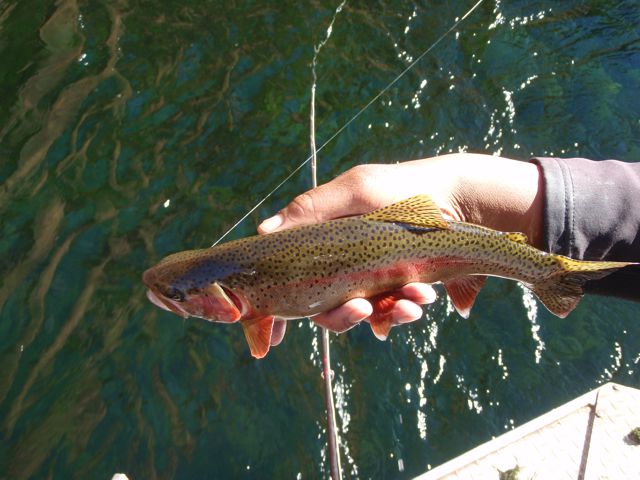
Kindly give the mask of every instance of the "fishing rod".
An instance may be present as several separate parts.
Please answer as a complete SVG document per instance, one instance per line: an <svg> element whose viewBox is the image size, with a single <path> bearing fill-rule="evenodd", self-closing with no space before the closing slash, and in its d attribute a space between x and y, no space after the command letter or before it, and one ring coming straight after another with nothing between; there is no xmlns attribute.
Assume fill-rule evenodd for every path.
<svg viewBox="0 0 640 480"><path fill-rule="evenodd" d="M325 393L325 407L327 414L327 439L330 474L332 480L342 480L342 472L339 448L339 442L335 411L335 405L333 395L329 332L326 328L320 327L322 363L321 364ZM326 43L331 35L334 22L346 3L345 0L335 9L334 15L326 31L326 37L315 47L311 66L312 78L310 105L310 143L311 159L310 170L313 188L317 188L317 152L315 140L315 97L317 82L316 68L318 56L322 48Z"/></svg>
<svg viewBox="0 0 640 480"><path fill-rule="evenodd" d="M327 413L328 431L328 452L331 476L333 480L342 480L342 472L340 458L338 434L335 415L335 406L333 397L332 376L330 353L330 343L329 332L325 327L320 328L321 341L322 371L325 390L325 405ZM312 89L310 115L310 139L312 156L311 163L311 170L312 184L313 188L317 188L317 152L315 146L315 99L316 75L314 69L313 74L314 82Z"/></svg>

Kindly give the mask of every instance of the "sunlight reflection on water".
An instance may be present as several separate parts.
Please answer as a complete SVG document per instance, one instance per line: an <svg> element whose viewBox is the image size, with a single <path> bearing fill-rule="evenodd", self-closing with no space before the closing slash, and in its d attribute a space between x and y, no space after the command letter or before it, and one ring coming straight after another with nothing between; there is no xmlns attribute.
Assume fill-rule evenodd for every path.
<svg viewBox="0 0 640 480"><path fill-rule="evenodd" d="M327 477L325 424L317 331L304 321L290 323L286 340L262 362L250 360L240 329L175 319L147 304L139 274L168 252L209 245L308 155L307 113L312 48L325 34L336 7L276 2L210 4L189 0L148 5L138 2L7 2L0 15L0 52L5 63L0 85L0 214L1 235L0 336L0 470L10 478L107 477L121 467L135 478ZM408 478L609 379L637 385L640 350L636 306L622 302L587 301L566 322L551 318L527 290L497 281L483 289L470 320L461 322L448 299L429 306L422 321L393 330L388 342L377 342L366 325L332 338L338 415L344 464L351 478ZM592 5L558 2L496 2L488 3L336 139L319 160L321 182L363 162L393 162L460 150L498 152L520 158L545 152L602 157L637 158L637 54L633 48L639 21L635 2L607 1ZM426 5L381 1L379 10L347 3L331 31L318 67L318 137L325 141L414 58L470 3L433 2ZM298 175L233 233L238 237L254 233L254 224L309 187L306 176Z"/></svg>

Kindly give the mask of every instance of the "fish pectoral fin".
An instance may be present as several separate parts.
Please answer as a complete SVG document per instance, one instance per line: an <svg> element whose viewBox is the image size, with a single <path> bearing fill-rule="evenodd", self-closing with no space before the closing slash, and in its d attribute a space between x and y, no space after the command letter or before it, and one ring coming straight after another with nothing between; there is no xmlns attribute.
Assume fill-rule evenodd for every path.
<svg viewBox="0 0 640 480"><path fill-rule="evenodd" d="M375 337L382 341L386 340L393 325L392 318L392 311L396 303L401 297L394 293L384 293L368 299L373 308L373 312L368 320Z"/></svg>
<svg viewBox="0 0 640 480"><path fill-rule="evenodd" d="M439 208L428 195L422 195L415 196L377 210L363 216L364 219L375 221L395 223L401 223L424 228L430 228L445 229L449 228L449 224L444 218Z"/></svg>
<svg viewBox="0 0 640 480"><path fill-rule="evenodd" d="M480 291L486 279L485 275L475 275L459 277L444 283L444 287L456 310L460 315L466 319L469 317L471 309L479 291Z"/></svg>
<svg viewBox="0 0 640 480"><path fill-rule="evenodd" d="M274 323L274 316L264 316L259 318L244 320L240 322L243 328L245 336L251 352L251 355L255 358L263 358L269 351Z"/></svg>

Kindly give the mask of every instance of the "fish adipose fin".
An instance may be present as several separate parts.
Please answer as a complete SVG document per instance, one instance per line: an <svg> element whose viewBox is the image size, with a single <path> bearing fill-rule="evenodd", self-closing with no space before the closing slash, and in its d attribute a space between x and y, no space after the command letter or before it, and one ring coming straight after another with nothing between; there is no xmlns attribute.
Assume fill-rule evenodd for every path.
<svg viewBox="0 0 640 480"><path fill-rule="evenodd" d="M459 314L466 319L469 318L470 312L478 293L483 286L487 276L479 275L459 277L444 283L445 289L454 307Z"/></svg>
<svg viewBox="0 0 640 480"><path fill-rule="evenodd" d="M267 316L263 317L241 321L245 336L251 352L251 355L256 358L263 358L269 351L274 323L274 316Z"/></svg>
<svg viewBox="0 0 640 480"><path fill-rule="evenodd" d="M556 260L562 270L548 278L542 283L528 286L534 293L547 309L559 317L564 318L574 309L584 293L583 286L587 281L600 279L628 265L637 265L632 262L607 262L574 260L566 257L556 256Z"/></svg>
<svg viewBox="0 0 640 480"><path fill-rule="evenodd" d="M445 229L449 228L449 224L444 218L439 208L428 195L418 195L377 210L362 216L367 220L396 223L401 223L419 227Z"/></svg>
<svg viewBox="0 0 640 480"><path fill-rule="evenodd" d="M392 320L392 311L397 301L402 297L393 291L392 293L384 293L368 299L373 308L373 312L368 320L374 334L378 339L383 341L386 340L393 325Z"/></svg>

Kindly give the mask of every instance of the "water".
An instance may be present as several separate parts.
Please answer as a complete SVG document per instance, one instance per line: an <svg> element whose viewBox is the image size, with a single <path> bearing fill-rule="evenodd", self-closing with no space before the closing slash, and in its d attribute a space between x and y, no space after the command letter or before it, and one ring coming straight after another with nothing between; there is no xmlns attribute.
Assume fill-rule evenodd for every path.
<svg viewBox="0 0 640 480"><path fill-rule="evenodd" d="M250 357L240 328L180 320L146 302L140 272L169 252L209 245L308 155L308 114L313 46L323 39L338 3L256 2L26 1L6 0L0 4L0 226L0 309L0 478L108 478L119 470L135 478L327 478L324 409L316 332L305 321L292 324L283 343L260 362ZM566 321L551 316L514 283L493 279L484 288L468 322L455 316L443 295L420 322L394 331L388 342L378 342L364 326L331 338L345 474L347 478L409 478L608 380L640 387L640 328L636 303L588 297ZM640 156L638 112L640 108L640 16L634 1L487 2L319 155L319 177L322 182L361 162L393 162L464 149L514 156L555 155L637 160ZM316 142L321 145L474 3L381 1L374 4L348 1L318 59ZM258 222L310 186L308 172L300 173L231 234L231 238L252 234Z"/></svg>

